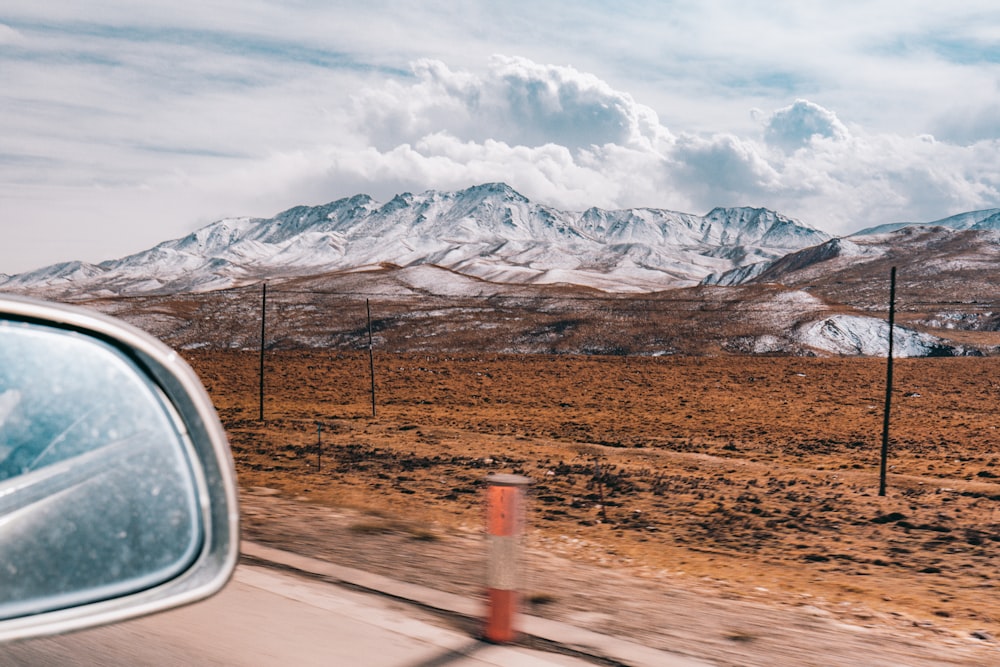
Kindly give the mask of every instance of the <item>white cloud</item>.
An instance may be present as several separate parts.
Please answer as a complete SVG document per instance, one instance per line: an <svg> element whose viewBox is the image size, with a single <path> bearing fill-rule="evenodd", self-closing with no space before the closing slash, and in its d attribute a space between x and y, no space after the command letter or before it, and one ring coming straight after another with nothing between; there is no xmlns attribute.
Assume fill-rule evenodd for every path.
<svg viewBox="0 0 1000 667"><path fill-rule="evenodd" d="M838 234L892 219L928 220L962 210L1000 205L1000 172L979 164L970 168L973 150L919 136L869 133L859 126L852 131L834 112L803 98L769 113L757 112L764 123L759 133L742 136L725 132L672 134L647 107L595 77L569 68L542 66L522 58L497 58L485 74L452 69L436 61L422 61L415 66L416 80L408 84L393 81L366 91L354 109L356 127L369 136L368 148L354 156L338 150L335 168L329 172L334 181L378 188L389 182L404 189L455 188L486 180L504 180L533 198L568 208L654 206L704 212L717 205L752 205L772 207Z"/></svg>
<svg viewBox="0 0 1000 667"><path fill-rule="evenodd" d="M836 233L847 233L882 222L909 221L932 221L958 212L983 208L1000 207L1000 165L983 161L987 154L1000 148L1000 141L986 142L967 147L936 141L926 135L907 137L891 134L870 134L856 129L848 139L813 138L809 145L788 156L772 157L771 162L781 174L782 187L772 191L772 206Z"/></svg>
<svg viewBox="0 0 1000 667"><path fill-rule="evenodd" d="M686 135L681 137L672 156L671 172L679 190L686 193L701 210L716 206L752 205L767 201L772 194L781 190L780 174L768 162L759 145L728 134L721 134L706 138Z"/></svg>
<svg viewBox="0 0 1000 667"><path fill-rule="evenodd" d="M766 126L765 137L768 142L787 150L795 150L809 143L815 138L823 138L843 141L849 137L849 132L833 112L807 100L799 99L792 105L778 110L771 116Z"/></svg>
<svg viewBox="0 0 1000 667"><path fill-rule="evenodd" d="M557 92L572 72L535 68L521 59L512 78L498 75L512 61L497 58L490 73L479 75L427 60L414 67L421 74L408 83L389 78L368 88L347 108L330 112L351 138L334 133L329 141L288 151L272 151L247 160L231 160L233 167L203 173L192 168L150 179L128 199L135 206L158 199L196 200L218 215L270 214L297 203L318 203L363 191L385 201L398 192L461 188L486 181L505 181L536 201L563 208L653 206L703 213L716 206L754 205L772 208L834 233L847 233L868 225L897 220L929 220L962 210L1000 206L1000 168L986 158L999 147L995 142L962 147L921 136L877 135L856 127L851 132L832 112L804 99L765 115L767 123L757 135L671 133L628 97L589 76L570 77L572 94L561 96ZM593 98L618 101L613 134L600 145L579 141L545 141L545 128L564 122L571 127ZM546 82L549 105L516 108L508 105L510 87L520 96L526 81ZM607 125L602 122L586 127L586 136L596 136ZM791 151L771 146L780 130ZM594 94L577 103L583 81ZM499 125L508 115L518 118L518 124Z"/></svg>
<svg viewBox="0 0 1000 667"><path fill-rule="evenodd" d="M985 101L981 104L975 105L958 105L936 119L932 126L934 134L950 141L968 145L980 141L1000 138L1000 103ZM1000 79L999 77L994 91L990 91L994 97L1000 93Z"/></svg>
<svg viewBox="0 0 1000 667"><path fill-rule="evenodd" d="M514 145L536 146L553 143L575 149L611 144L654 149L671 138L651 108L637 103L629 94L616 90L596 76L563 66L541 65L520 57L494 56L484 74L453 70L440 61L423 59L412 65L417 83L407 84L394 82L365 91L355 98L355 108L361 128L382 148L416 140L429 133L444 129L461 139L481 142L491 139Z"/></svg>
<svg viewBox="0 0 1000 667"><path fill-rule="evenodd" d="M500 102L496 108L511 126L510 130L517 138L514 142L529 145L552 142L574 148L612 144L653 150L658 143L669 138L669 133L660 124L656 113L648 107L636 103L629 94L616 90L592 74L582 73L570 67L537 64L527 59L498 56L492 60L490 84L499 94Z"/></svg>
<svg viewBox="0 0 1000 667"><path fill-rule="evenodd" d="M0 46L17 44L24 41L24 36L17 30L0 22Z"/></svg>

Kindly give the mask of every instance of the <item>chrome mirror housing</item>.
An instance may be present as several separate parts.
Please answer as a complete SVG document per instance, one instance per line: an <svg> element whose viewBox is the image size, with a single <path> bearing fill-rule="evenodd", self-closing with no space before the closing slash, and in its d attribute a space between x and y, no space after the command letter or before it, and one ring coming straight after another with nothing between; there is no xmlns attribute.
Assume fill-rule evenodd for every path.
<svg viewBox="0 0 1000 667"><path fill-rule="evenodd" d="M57 633L118 621L191 602L213 594L226 584L238 559L238 503L232 458L224 432L208 396L192 370L174 351L128 324L83 309L0 295L0 641Z"/></svg>

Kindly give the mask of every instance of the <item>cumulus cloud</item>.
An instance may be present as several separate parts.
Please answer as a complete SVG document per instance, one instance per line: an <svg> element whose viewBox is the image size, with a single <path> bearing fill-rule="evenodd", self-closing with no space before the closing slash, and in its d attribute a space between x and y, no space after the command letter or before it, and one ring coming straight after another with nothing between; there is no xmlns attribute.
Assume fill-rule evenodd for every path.
<svg viewBox="0 0 1000 667"><path fill-rule="evenodd" d="M771 206L837 233L848 233L869 225L897 221L929 222L958 212L1000 206L1000 165L983 161L985 155L1000 148L1000 142L983 142L970 147L937 141L926 135L908 137L888 134L871 134L857 130L845 140L814 139L809 146L790 155L772 156L771 162L781 174L782 186L769 193Z"/></svg>
<svg viewBox="0 0 1000 667"><path fill-rule="evenodd" d="M464 141L444 131L385 150L369 147L330 146L274 155L251 166L184 186L230 193L232 197L253 192L251 204L271 211L289 191L296 193L294 201L320 202L328 200L333 189L343 194L366 193L384 201L403 191L419 192L429 188L445 190L458 189L485 182L503 181L540 203L572 210L596 206L611 208L620 207L623 201L648 202L651 193L662 190L661 157L612 145L593 150L575 151L553 143L536 146L512 145L498 140Z"/></svg>
<svg viewBox="0 0 1000 667"><path fill-rule="evenodd" d="M934 201L943 216L964 202L995 206L998 174L970 174L963 165L968 155L959 148L920 137L866 134L860 127L853 132L831 111L804 98L771 112L754 112L763 123L761 135L671 133L654 111L598 78L571 68L538 64L526 59L496 56L483 74L457 70L435 60L415 62L411 82L392 81L369 89L355 99L356 128L368 139L364 152L338 151L327 174L339 182L383 188L387 183L404 189L453 188L484 180L501 180L548 204L572 208L592 206L617 207L650 205L702 212L719 205L767 205L834 232L850 232L891 211L918 216Z"/></svg>
<svg viewBox="0 0 1000 667"><path fill-rule="evenodd" d="M669 139L669 132L661 126L656 113L648 107L636 103L629 94L615 90L594 75L578 72L572 68L537 64L523 58L495 57L491 71L493 85L499 84L503 102L498 108L515 126L525 129L524 143L540 143L550 141L571 147L612 144L641 148L655 148L658 142Z"/></svg>
<svg viewBox="0 0 1000 667"><path fill-rule="evenodd" d="M822 138L836 140L845 140L850 136L846 127L833 112L807 100L798 99L792 105L775 111L770 117L766 125L765 138L769 143L787 150L794 150L806 145L815 138Z"/></svg>
<svg viewBox="0 0 1000 667"><path fill-rule="evenodd" d="M762 153L760 147L753 143L728 134L721 134L706 138L691 136L681 136L672 155L674 176L678 187L703 206L728 205L740 205L748 201L760 201L769 193L781 190L780 175Z"/></svg>
<svg viewBox="0 0 1000 667"><path fill-rule="evenodd" d="M482 73L452 69L440 61L422 60L413 65L413 79L385 81L354 97L355 149L344 144L306 152L300 176L312 193L322 192L322 177L342 188L387 197L401 190L452 189L483 181L505 181L535 200L562 208L656 206L702 213L718 205L752 205L772 208L834 233L848 233L868 225L901 219L930 220L963 210L1000 206L1000 168L980 157L997 148L996 141L962 147L923 135L910 137L868 133L859 125L850 130L834 112L803 98L777 110L754 112L762 124L757 134L670 132L654 111L596 77L567 67L538 64L526 59L497 56Z"/></svg>
<svg viewBox="0 0 1000 667"><path fill-rule="evenodd" d="M522 57L493 56L486 72L480 75L451 69L440 61L424 59L413 64L414 84L393 83L376 89L369 89L356 97L355 104L364 131L383 148L405 142L413 142L429 133L444 130L462 140L481 142L494 139L510 145L537 146L552 143L574 150L610 144L653 150L671 140L669 131L661 125L658 116L651 108L637 103L629 94L616 90L595 76L566 66L542 65Z"/></svg>

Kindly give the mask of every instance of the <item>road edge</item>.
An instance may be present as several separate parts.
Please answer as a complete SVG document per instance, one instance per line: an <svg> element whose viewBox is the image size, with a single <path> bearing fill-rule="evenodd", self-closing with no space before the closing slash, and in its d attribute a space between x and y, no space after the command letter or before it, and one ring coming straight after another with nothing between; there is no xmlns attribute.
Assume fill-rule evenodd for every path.
<svg viewBox="0 0 1000 667"><path fill-rule="evenodd" d="M321 578L331 583L338 584L403 601L425 609L462 618L476 625L483 616L484 602L406 582L395 580L388 577L298 554L244 539L240 545L241 560L250 564L275 567ZM588 658L601 664L625 667L713 667L713 663L644 646L640 644L576 627L565 623L522 613L519 618L519 629L523 642L533 647L548 645L561 652Z"/></svg>

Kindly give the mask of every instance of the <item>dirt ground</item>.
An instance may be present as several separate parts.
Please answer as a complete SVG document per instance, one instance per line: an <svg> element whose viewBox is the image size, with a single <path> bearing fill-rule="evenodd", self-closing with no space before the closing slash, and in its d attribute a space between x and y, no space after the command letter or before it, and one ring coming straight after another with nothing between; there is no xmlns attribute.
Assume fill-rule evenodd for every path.
<svg viewBox="0 0 1000 667"><path fill-rule="evenodd" d="M264 422L259 420L257 356L246 352L189 351L186 355L209 389L231 439L244 501L244 536L447 590L471 592L482 588L481 550L470 546L482 534L482 488L487 473L518 473L532 478L527 542L533 553L526 596L530 611L676 649L685 640L668 629L651 638L649 615L674 606L675 591L773 608L797 609L899 637L901 653L944 646L951 658L865 664L990 664L1000 664L1000 602L995 554L1000 544L1000 413L1000 358L897 359L886 496L878 496L886 360L771 357L607 357L523 355L375 355L375 413L373 417L368 353L268 352ZM774 664L775 653L761 650L759 662L746 656L768 642L766 629L734 621L704 626L721 664ZM843 664L802 659L812 640L803 633L795 661L778 664Z"/></svg>

